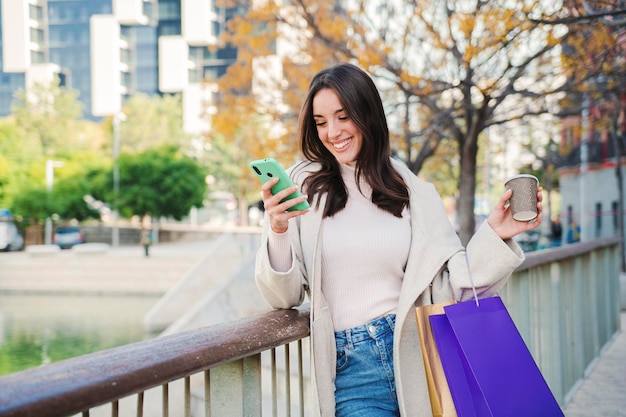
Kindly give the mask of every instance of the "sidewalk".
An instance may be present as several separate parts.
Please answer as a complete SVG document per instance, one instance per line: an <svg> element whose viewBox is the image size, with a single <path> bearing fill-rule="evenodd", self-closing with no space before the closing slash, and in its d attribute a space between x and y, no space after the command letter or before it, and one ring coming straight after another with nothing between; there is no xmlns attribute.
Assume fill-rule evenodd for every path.
<svg viewBox="0 0 626 417"><path fill-rule="evenodd" d="M54 253L33 255L26 252L0 253L0 292L9 293L13 292L64 293L155 295L162 295L175 285L188 270L202 257L213 241L201 241L157 244L150 248L150 257L144 257L143 248L139 245L114 247L98 252L77 252L73 250L65 250Z"/></svg>
<svg viewBox="0 0 626 417"><path fill-rule="evenodd" d="M600 357L587 378L585 378L573 397L565 406L563 410L566 417L626 417L626 310L621 311L621 331L610 344Z"/></svg>

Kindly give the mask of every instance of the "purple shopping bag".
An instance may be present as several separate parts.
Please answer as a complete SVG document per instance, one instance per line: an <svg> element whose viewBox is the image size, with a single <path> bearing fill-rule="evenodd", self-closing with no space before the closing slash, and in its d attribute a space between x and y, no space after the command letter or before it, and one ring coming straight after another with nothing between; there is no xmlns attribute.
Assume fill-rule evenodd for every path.
<svg viewBox="0 0 626 417"><path fill-rule="evenodd" d="M445 306L445 315L434 315L430 317L432 329L456 409L459 417L564 417L560 408L504 305L500 297L490 297L477 301L473 300Z"/></svg>

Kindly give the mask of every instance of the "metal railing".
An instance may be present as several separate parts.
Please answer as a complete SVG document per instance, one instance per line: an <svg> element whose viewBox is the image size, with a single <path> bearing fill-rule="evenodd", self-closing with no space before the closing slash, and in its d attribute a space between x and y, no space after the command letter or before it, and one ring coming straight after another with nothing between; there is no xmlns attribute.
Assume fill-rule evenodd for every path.
<svg viewBox="0 0 626 417"><path fill-rule="evenodd" d="M299 310L278 310L236 321L169 335L91 354L0 377L0 415L4 417L105 416L301 416L308 415L309 364L308 360L309 310L305 308ZM586 372L620 328L619 271L619 240L615 237L526 254L527 258L501 292L502 297L559 403L567 402Z"/></svg>
<svg viewBox="0 0 626 417"><path fill-rule="evenodd" d="M525 262L518 268L500 294L527 345L552 391L561 405L567 403L578 387L579 382L591 368L596 358L601 354L603 349L620 330L620 238L612 237L581 243L571 244L548 250L527 253Z"/></svg>
<svg viewBox="0 0 626 417"><path fill-rule="evenodd" d="M84 416L110 415L163 416L190 416L194 415L223 416L299 415L303 416L306 401L304 387L308 365L303 359L303 352L307 355L307 344L302 341L309 335L309 310L279 310L232 322L156 338L94 353L5 376L0 379L0 415L4 417L30 416L45 417L68 416L80 413ZM272 407L271 414L262 411L262 384L272 390L265 409ZM262 370L262 353L268 358L267 372Z"/></svg>

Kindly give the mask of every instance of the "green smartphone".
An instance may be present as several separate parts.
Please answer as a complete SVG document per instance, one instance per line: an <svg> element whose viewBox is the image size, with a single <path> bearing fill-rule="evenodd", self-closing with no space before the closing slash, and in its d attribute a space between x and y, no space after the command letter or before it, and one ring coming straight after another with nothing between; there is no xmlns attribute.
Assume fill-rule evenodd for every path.
<svg viewBox="0 0 626 417"><path fill-rule="evenodd" d="M295 185L287 173L275 159L271 158L263 159L252 161L249 165L257 177L264 183L273 178L278 178L279 180L271 189L272 194L275 194L293 185ZM306 200L288 209L288 211L306 210L310 207L308 202ZM301 191L296 191L281 201L281 202L298 197L302 195Z"/></svg>

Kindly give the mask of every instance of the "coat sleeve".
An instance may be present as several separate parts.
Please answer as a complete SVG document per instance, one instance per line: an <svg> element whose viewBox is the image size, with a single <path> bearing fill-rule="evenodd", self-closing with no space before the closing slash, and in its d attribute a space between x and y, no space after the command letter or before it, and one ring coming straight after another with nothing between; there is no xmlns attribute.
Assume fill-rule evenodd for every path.
<svg viewBox="0 0 626 417"><path fill-rule="evenodd" d="M300 242L299 223L298 219L291 219L288 232L290 240L292 264L290 268L284 272L275 271L271 266L268 247L269 233L269 221L266 217L264 223L261 244L256 256L255 271L255 280L258 290L269 305L275 309L286 309L298 306L302 304L309 288L307 276L303 261L302 248Z"/></svg>
<svg viewBox="0 0 626 417"><path fill-rule="evenodd" d="M496 294L506 283L512 273L524 260L524 254L520 247L512 240L503 241L486 221L479 227L465 248L447 215L441 198L432 184L424 182L408 172L404 166L399 166L398 171L402 173L411 190L411 210L413 233L412 256L409 260L411 267L407 266L407 276L417 281L410 296L418 298L417 305L455 300L462 301L473 298L472 279L479 297L486 297Z"/></svg>
<svg viewBox="0 0 626 417"><path fill-rule="evenodd" d="M465 251L460 251L450 258L447 264L449 272L449 277L455 300L464 301L473 298L472 280L479 299L495 295L498 291L502 289L514 271L525 259L524 253L516 242L511 239L504 241L498 236L488 223L484 222L477 231L468 244Z"/></svg>
<svg viewBox="0 0 626 417"><path fill-rule="evenodd" d="M271 307L275 309L286 309L298 306L304 302L305 296L310 295L309 288L309 279L304 260L301 229L302 217L290 218L288 230L292 261L291 266L287 271L280 272L273 269L269 258L268 244L269 240L269 220L266 213L264 221L261 244L256 256L255 271L255 279L258 290ZM315 169L310 162L302 162L290 167L287 171L294 182L301 186L304 180L311 170Z"/></svg>

